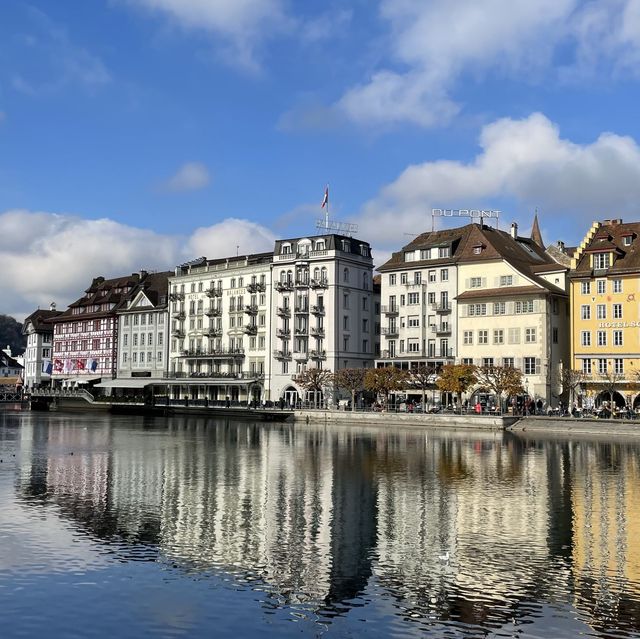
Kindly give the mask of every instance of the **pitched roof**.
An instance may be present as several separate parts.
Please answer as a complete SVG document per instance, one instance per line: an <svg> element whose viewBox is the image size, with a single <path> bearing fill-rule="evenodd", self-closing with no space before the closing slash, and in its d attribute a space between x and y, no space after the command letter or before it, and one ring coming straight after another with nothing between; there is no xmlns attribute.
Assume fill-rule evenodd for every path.
<svg viewBox="0 0 640 639"><path fill-rule="evenodd" d="M30 322L36 332L50 332L53 330L51 324L47 323L48 320L61 314L63 311L44 309L38 309L25 318L23 325L23 333Z"/></svg>
<svg viewBox="0 0 640 639"><path fill-rule="evenodd" d="M596 231L583 249L576 252L577 266L570 272L570 277L577 277L592 276L592 271L589 254L601 251L615 253L613 264L606 270L609 275L640 272L640 222L623 223L619 220L606 220L598 226ZM632 237L631 244L627 246L624 242L624 237Z"/></svg>
<svg viewBox="0 0 640 639"><path fill-rule="evenodd" d="M518 295L526 295L530 294L547 295L549 290L540 288L536 286L521 286L517 287L511 286L489 289L468 290L463 292L455 298L461 300L481 298L504 297Z"/></svg>
<svg viewBox="0 0 640 639"><path fill-rule="evenodd" d="M5 352L0 349L0 368L23 369L23 366L16 360Z"/></svg>
<svg viewBox="0 0 640 639"><path fill-rule="evenodd" d="M140 308L128 308L128 304L134 300L142 291L154 308L163 308L167 305L169 282L169 278L174 276L174 271L166 271L155 273L147 273L139 284L127 295L120 301L115 310L119 312L128 310L135 311Z"/></svg>
<svg viewBox="0 0 640 639"><path fill-rule="evenodd" d="M545 248L540 229L538 219L537 212L535 213L533 222L531 234L531 239L539 246L543 249Z"/></svg>

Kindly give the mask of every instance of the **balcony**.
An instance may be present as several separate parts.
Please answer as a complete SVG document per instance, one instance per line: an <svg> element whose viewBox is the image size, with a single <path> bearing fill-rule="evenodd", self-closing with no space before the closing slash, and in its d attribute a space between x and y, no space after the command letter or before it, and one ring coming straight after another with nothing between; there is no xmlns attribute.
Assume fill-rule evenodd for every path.
<svg viewBox="0 0 640 639"><path fill-rule="evenodd" d="M222 336L222 328L211 327L206 330L206 335L210 338L218 337Z"/></svg>
<svg viewBox="0 0 640 639"><path fill-rule="evenodd" d="M256 335L258 330L258 329L257 325L253 324L248 324L244 326L244 330L245 334L252 335Z"/></svg>
<svg viewBox="0 0 640 639"><path fill-rule="evenodd" d="M186 315L184 311L178 311L173 315L173 319L174 318L181 321L185 319Z"/></svg>
<svg viewBox="0 0 640 639"><path fill-rule="evenodd" d="M222 295L222 288L220 287L212 287L210 288L205 290L205 294L209 297L212 298L217 297L221 297Z"/></svg>
<svg viewBox="0 0 640 639"><path fill-rule="evenodd" d="M307 280L296 280L295 283L295 287L298 288L308 288L309 286L309 281Z"/></svg>
<svg viewBox="0 0 640 639"><path fill-rule="evenodd" d="M383 305L381 308L382 313L388 315L398 315L399 313L399 306L394 304L395 305Z"/></svg>
<svg viewBox="0 0 640 639"><path fill-rule="evenodd" d="M326 360L326 351L324 350L311 350L309 353L310 358L313 360Z"/></svg>
<svg viewBox="0 0 640 639"><path fill-rule="evenodd" d="M435 324L430 325L430 331L437 335L451 335L451 328L449 324L445 323L438 325Z"/></svg>
<svg viewBox="0 0 640 639"><path fill-rule="evenodd" d="M245 305L244 308L244 313L251 314L249 315L254 315L258 313L258 307L259 306L250 304L251 305Z"/></svg>
<svg viewBox="0 0 640 639"><path fill-rule="evenodd" d="M297 361L307 361L309 358L309 354L305 351L303 352L298 352L294 353L294 359Z"/></svg>
<svg viewBox="0 0 640 639"><path fill-rule="evenodd" d="M294 286L292 282L288 281L282 282L279 281L275 283L275 289L279 292L288 292L293 291Z"/></svg>
<svg viewBox="0 0 640 639"><path fill-rule="evenodd" d="M431 309L436 312L443 313L450 313L452 309L450 303L448 302L444 302L446 303L432 303L431 305Z"/></svg>
<svg viewBox="0 0 640 639"><path fill-rule="evenodd" d="M291 360L292 356L290 352L289 351L279 350L274 350L273 353L274 358L280 360Z"/></svg>
<svg viewBox="0 0 640 639"><path fill-rule="evenodd" d="M388 337L398 336L399 334L399 329L396 327L391 326L389 327L383 327L379 330L381 330L381 334Z"/></svg>
<svg viewBox="0 0 640 639"><path fill-rule="evenodd" d="M296 305L294 311L297 314L305 314L309 312L309 308L305 305L301 306Z"/></svg>
<svg viewBox="0 0 640 639"><path fill-rule="evenodd" d="M314 289L324 289L328 288L328 280L324 279L316 280L318 279L311 279L310 283L310 287Z"/></svg>
<svg viewBox="0 0 640 639"><path fill-rule="evenodd" d="M312 327L310 330L310 334L315 337L324 337L325 335L325 329L322 327Z"/></svg>
<svg viewBox="0 0 640 639"><path fill-rule="evenodd" d="M304 336L308 335L308 328L303 327L299 328L301 327L297 328L295 328L295 335L298 336Z"/></svg>
<svg viewBox="0 0 640 639"><path fill-rule="evenodd" d="M207 371L173 371L163 373L163 379L197 379L201 378L210 379L223 379L240 380L247 379L251 380L256 379L262 379L265 375L260 373L246 372Z"/></svg>
<svg viewBox="0 0 640 639"><path fill-rule="evenodd" d="M183 329L179 328L175 328L177 329L172 329L171 335L176 338L177 338L181 339L185 337L185 333Z"/></svg>
<svg viewBox="0 0 640 639"><path fill-rule="evenodd" d="M322 306L313 305L312 307L311 305L311 313L318 316L324 316L325 314L325 308L326 307Z"/></svg>
<svg viewBox="0 0 640 639"><path fill-rule="evenodd" d="M278 307L277 310L277 314L281 317L290 317L291 315L291 309L288 307Z"/></svg>
<svg viewBox="0 0 640 639"><path fill-rule="evenodd" d="M220 317L222 314L222 309L218 308L210 308L205 310L205 314L209 317Z"/></svg>
<svg viewBox="0 0 640 639"><path fill-rule="evenodd" d="M188 349L181 351L181 357L190 358L222 358L227 359L234 358L243 358L245 355L243 348L227 348L224 347L216 349L194 349L190 350Z"/></svg>
<svg viewBox="0 0 640 639"><path fill-rule="evenodd" d="M184 296L184 292L173 292L169 294L169 300L172 301L179 301L184 300L185 294Z"/></svg>
<svg viewBox="0 0 640 639"><path fill-rule="evenodd" d="M282 329L280 328L276 330L277 337L287 339L290 337L291 333L292 332L288 329Z"/></svg>
<svg viewBox="0 0 640 639"><path fill-rule="evenodd" d="M262 283L252 282L248 284L247 284L246 288L249 293L265 292L266 288L266 284Z"/></svg>

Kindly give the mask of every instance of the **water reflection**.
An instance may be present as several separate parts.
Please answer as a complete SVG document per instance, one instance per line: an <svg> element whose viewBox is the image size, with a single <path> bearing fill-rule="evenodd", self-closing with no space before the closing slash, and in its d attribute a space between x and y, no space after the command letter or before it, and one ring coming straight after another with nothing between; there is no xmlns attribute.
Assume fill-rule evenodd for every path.
<svg viewBox="0 0 640 639"><path fill-rule="evenodd" d="M308 610L328 628L354 611L401 635L409 632L514 635L524 628L536 636L637 635L640 631L640 446L634 443L521 439L508 434L369 430L355 427L322 428L242 423L178 417L161 419L86 417L82 416L0 415L0 442L3 450L17 449L14 482L16 496L26 509L49 508L118 561L153 561L189 575L230 577L234 586L259 592L263 609Z"/></svg>

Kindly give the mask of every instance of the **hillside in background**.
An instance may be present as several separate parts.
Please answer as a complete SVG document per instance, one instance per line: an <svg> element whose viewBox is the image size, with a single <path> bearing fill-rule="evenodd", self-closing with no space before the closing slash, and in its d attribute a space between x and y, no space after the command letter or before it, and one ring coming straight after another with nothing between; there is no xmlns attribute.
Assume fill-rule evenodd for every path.
<svg viewBox="0 0 640 639"><path fill-rule="evenodd" d="M26 336L22 336L22 323L18 322L11 316L0 314L0 348L3 349L10 345L13 355L20 355L25 351L26 345Z"/></svg>

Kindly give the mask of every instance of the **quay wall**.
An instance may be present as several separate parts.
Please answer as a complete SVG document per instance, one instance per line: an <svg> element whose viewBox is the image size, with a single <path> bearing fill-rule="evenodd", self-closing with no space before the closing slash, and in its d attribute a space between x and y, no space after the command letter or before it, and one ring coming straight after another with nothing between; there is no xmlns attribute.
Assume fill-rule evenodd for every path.
<svg viewBox="0 0 640 639"><path fill-rule="evenodd" d="M532 416L523 418L506 428L515 434L522 433L531 434L582 435L622 436L631 436L640 437L640 421L615 419L597 419L562 417L537 417Z"/></svg>

